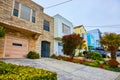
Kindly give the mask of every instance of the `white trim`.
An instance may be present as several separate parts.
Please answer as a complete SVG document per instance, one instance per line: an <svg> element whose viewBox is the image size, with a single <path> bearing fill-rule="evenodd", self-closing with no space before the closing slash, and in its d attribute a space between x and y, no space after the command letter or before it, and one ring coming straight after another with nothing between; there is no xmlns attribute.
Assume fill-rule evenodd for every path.
<svg viewBox="0 0 120 80"><path fill-rule="evenodd" d="M13 16L14 7L15 3L15 0L13 0L13 4L12 9L11 16Z"/></svg>
<svg viewBox="0 0 120 80"><path fill-rule="evenodd" d="M22 19L20 18L21 14L21 3L19 3L19 7L18 18Z"/></svg>
<svg viewBox="0 0 120 80"><path fill-rule="evenodd" d="M32 13L33 15L32 11L33 12L31 8L29 9L31 9L30 12L30 22L32 22Z"/></svg>

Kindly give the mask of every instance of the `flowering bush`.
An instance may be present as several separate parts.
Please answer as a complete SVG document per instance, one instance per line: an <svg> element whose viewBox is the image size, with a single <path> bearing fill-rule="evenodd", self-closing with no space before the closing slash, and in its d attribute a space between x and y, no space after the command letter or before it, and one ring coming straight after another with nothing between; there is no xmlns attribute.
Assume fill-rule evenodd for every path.
<svg viewBox="0 0 120 80"><path fill-rule="evenodd" d="M108 63L109 66L113 67L117 67L119 63L115 60L109 60Z"/></svg>
<svg viewBox="0 0 120 80"><path fill-rule="evenodd" d="M104 64L100 64L99 66L100 68L104 68Z"/></svg>
<svg viewBox="0 0 120 80"><path fill-rule="evenodd" d="M11 64L7 64L3 62L0 62L0 80L57 80L57 74L54 72L47 71L42 69L37 69L32 67L26 66L20 66Z"/></svg>
<svg viewBox="0 0 120 80"><path fill-rule="evenodd" d="M79 63L82 64L83 64L85 60L84 59L80 59Z"/></svg>
<svg viewBox="0 0 120 80"><path fill-rule="evenodd" d="M73 58L72 57L69 57L68 56L67 61L72 62L73 60Z"/></svg>

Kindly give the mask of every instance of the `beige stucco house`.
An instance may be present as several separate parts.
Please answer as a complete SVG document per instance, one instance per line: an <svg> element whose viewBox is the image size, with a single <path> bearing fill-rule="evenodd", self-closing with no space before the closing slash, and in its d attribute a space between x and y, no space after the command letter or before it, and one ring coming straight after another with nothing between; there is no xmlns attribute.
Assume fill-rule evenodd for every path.
<svg viewBox="0 0 120 80"><path fill-rule="evenodd" d="M25 58L29 51L35 51L40 54L41 57L48 57L53 53L54 29L54 19L43 12L44 10L45 9L31 0L0 0L0 27L2 27L5 29L6 33L4 37L2 38L0 38L0 58Z"/></svg>

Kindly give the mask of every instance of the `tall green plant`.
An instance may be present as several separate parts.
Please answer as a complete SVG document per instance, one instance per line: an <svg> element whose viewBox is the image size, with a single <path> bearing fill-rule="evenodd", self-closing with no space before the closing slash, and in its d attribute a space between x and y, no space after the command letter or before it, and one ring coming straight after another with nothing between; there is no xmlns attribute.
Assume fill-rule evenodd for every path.
<svg viewBox="0 0 120 80"><path fill-rule="evenodd" d="M107 47L107 51L108 49L111 53L111 60L108 61L108 65L112 67L117 67L119 63L116 61L116 52L120 46L120 35L119 35L115 33L105 33L102 37L100 41L100 42L103 46Z"/></svg>
<svg viewBox="0 0 120 80"><path fill-rule="evenodd" d="M101 39L100 41L101 45L102 45L108 48L108 49L111 53L111 60L116 60L116 52L120 46L120 35L115 33L104 33L104 34Z"/></svg>
<svg viewBox="0 0 120 80"><path fill-rule="evenodd" d="M69 55L73 58L75 54L75 49L79 47L78 46L82 44L83 42L83 38L79 36L81 35L77 34L69 34L71 35L67 35L63 36L62 40L63 44L63 50L64 54Z"/></svg>
<svg viewBox="0 0 120 80"><path fill-rule="evenodd" d="M0 37L4 37L5 35L5 31L2 26L1 28L0 26Z"/></svg>

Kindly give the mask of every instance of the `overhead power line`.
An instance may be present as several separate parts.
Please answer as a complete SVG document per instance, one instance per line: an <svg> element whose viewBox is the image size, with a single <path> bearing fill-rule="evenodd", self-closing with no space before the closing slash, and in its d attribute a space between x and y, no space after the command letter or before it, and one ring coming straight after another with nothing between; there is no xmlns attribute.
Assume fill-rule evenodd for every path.
<svg viewBox="0 0 120 80"><path fill-rule="evenodd" d="M46 9L58 6L62 4L68 3L69 2L73 0L67 0L67 1L56 4L45 8Z"/></svg>
<svg viewBox="0 0 120 80"><path fill-rule="evenodd" d="M87 27L109 27L120 28L120 24L117 24L113 25L109 25L97 26L84 26Z"/></svg>

